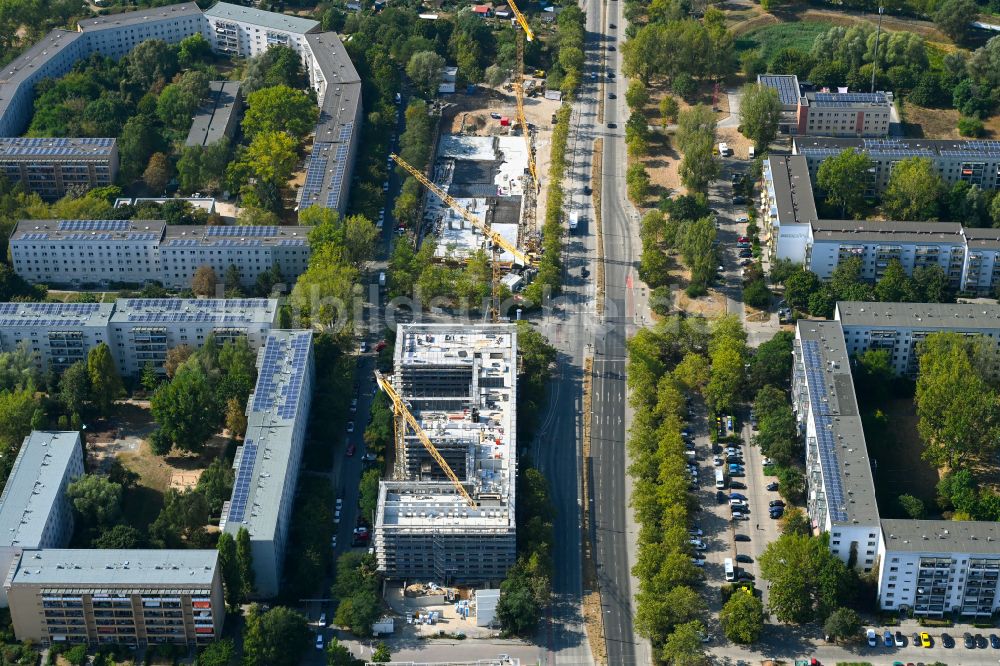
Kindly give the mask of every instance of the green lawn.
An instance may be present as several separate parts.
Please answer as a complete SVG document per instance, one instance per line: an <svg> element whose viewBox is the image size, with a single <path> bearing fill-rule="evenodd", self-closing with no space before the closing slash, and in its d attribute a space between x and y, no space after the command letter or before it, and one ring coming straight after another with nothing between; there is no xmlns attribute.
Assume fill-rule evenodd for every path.
<svg viewBox="0 0 1000 666"><path fill-rule="evenodd" d="M817 21L783 23L764 26L748 32L737 39L736 44L737 51L744 51L759 48L765 61L769 62L774 55L783 49L791 47L799 48L807 52L811 50L815 37L833 27L832 23Z"/></svg>

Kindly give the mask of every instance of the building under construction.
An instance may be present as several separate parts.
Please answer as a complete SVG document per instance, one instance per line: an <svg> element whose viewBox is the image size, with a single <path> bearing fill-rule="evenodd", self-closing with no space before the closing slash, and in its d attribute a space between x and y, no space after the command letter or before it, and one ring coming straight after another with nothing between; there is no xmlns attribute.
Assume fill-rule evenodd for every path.
<svg viewBox="0 0 1000 666"><path fill-rule="evenodd" d="M390 480L381 482L374 533L374 545L380 571L389 579L441 581L446 584L498 583L515 562L516 399L517 345L516 326L508 324L457 325L445 324L401 324L397 333L391 386L459 482L455 484L421 439L401 417L396 424L395 463Z"/></svg>

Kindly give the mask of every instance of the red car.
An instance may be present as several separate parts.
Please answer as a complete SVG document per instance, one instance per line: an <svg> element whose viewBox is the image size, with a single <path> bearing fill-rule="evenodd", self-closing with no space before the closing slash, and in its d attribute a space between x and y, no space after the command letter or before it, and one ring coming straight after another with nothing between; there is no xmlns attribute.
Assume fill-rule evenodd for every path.
<svg viewBox="0 0 1000 666"><path fill-rule="evenodd" d="M350 443L347 448L346 451L346 455L349 456L353 456L355 452L356 448L354 443Z"/></svg>
<svg viewBox="0 0 1000 666"><path fill-rule="evenodd" d="M737 241L739 243L749 243L750 241L751 240L747 237L743 236L738 236Z"/></svg>
<svg viewBox="0 0 1000 666"><path fill-rule="evenodd" d="M387 345L386 341L385 340L381 340L376 344L374 348L376 352L381 352Z"/></svg>

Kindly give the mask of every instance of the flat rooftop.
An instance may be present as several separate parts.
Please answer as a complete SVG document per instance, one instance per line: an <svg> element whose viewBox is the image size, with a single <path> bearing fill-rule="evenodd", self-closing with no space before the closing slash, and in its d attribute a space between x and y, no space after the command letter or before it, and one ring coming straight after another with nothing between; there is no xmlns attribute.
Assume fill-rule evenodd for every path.
<svg viewBox="0 0 1000 666"><path fill-rule="evenodd" d="M237 471L231 498L223 508L223 520L220 528L234 534L242 527L246 527L254 539L269 539L275 534L287 476L298 473L298 469L290 469L290 455L297 420L308 418L308 414L300 412L312 348L312 331L272 330L257 357L258 379L247 410L248 426L243 444L237 450L233 466Z"/></svg>
<svg viewBox="0 0 1000 666"><path fill-rule="evenodd" d="M73 456L81 447L79 431L63 432L33 431L24 440L16 458L0 499L0 545L27 548L40 547L46 520L60 498L61 485Z"/></svg>
<svg viewBox="0 0 1000 666"><path fill-rule="evenodd" d="M891 106L887 96L884 92L867 93L851 92L838 93L824 92L809 92L805 96L810 106L821 108L854 108L866 106L887 108Z"/></svg>
<svg viewBox="0 0 1000 666"><path fill-rule="evenodd" d="M61 329L67 327L77 328L90 326L106 328L115 307L114 303L50 303L4 302L0 304L0 327L33 327Z"/></svg>
<svg viewBox="0 0 1000 666"><path fill-rule="evenodd" d="M449 482L395 481L382 483L377 523L385 527L414 528L482 527L512 529L515 520L517 355L516 326L509 324L458 325L446 324L404 324L398 329L394 358L395 366L394 383L399 391L399 375L406 374L409 382L419 383L415 395L402 394L403 400L412 399L413 414L433 442L467 443L467 478L463 480L469 493L480 506L471 509ZM471 383L454 394L434 384L433 373L466 367L470 372ZM426 406L440 400L452 403L449 408L435 409ZM407 446L421 446L414 438Z"/></svg>
<svg viewBox="0 0 1000 666"><path fill-rule="evenodd" d="M250 23L262 27L297 34L304 34L317 29L321 25L318 21L254 8L222 2L217 3L203 12L205 16L245 23Z"/></svg>
<svg viewBox="0 0 1000 666"><path fill-rule="evenodd" d="M214 549L43 549L25 551L17 564L11 581L13 585L23 584L41 586L66 591L75 589L92 591L96 588L118 589L151 587L155 588L174 587L189 589L193 587L209 587L213 581L219 553Z"/></svg>
<svg viewBox="0 0 1000 666"><path fill-rule="evenodd" d="M850 148L860 151L865 151L874 157L887 158L928 157L950 157L974 160L987 159L1000 159L1000 141L995 140L913 139L888 138L876 139L848 138L820 138L795 136L793 140L793 153L816 157L834 155Z"/></svg>
<svg viewBox="0 0 1000 666"><path fill-rule="evenodd" d="M947 330L962 329L993 329L1000 328L1000 305L994 304L945 303L906 303L841 301L836 304L835 318L841 322L842 326L889 327L912 328L924 330L941 329Z"/></svg>
<svg viewBox="0 0 1000 666"><path fill-rule="evenodd" d="M82 32L91 32L103 29L147 23L155 21L188 17L200 17L202 13L201 9L194 2L156 7L146 7L120 13L80 20L78 24Z"/></svg>
<svg viewBox="0 0 1000 666"><path fill-rule="evenodd" d="M945 553L949 555L965 553L990 556L1000 559L1000 523L991 521L915 520L911 519L889 519L881 521L886 551L908 552Z"/></svg>
<svg viewBox="0 0 1000 666"><path fill-rule="evenodd" d="M115 138L44 138L0 137L0 160L9 161L25 159L48 161L84 160L103 159L112 157L117 151Z"/></svg>
<svg viewBox="0 0 1000 666"><path fill-rule="evenodd" d="M208 99L196 112L184 146L208 146L228 137L228 133L234 121L234 114L238 112L240 100L240 81L213 81L209 83L210 91Z"/></svg>
<svg viewBox="0 0 1000 666"><path fill-rule="evenodd" d="M965 240L961 224L946 222L904 222L873 220L812 220L811 225L814 242L826 241L853 242L878 241L889 243L896 242L957 243L963 244Z"/></svg>
<svg viewBox="0 0 1000 666"><path fill-rule="evenodd" d="M11 236L11 240L68 241L157 241L163 237L166 224L163 220L19 220Z"/></svg>
<svg viewBox="0 0 1000 666"><path fill-rule="evenodd" d="M802 156L773 156L768 158L768 165L773 185L776 212L780 223L788 224L807 223L818 218L818 213L816 209L806 161Z"/></svg>
<svg viewBox="0 0 1000 666"><path fill-rule="evenodd" d="M1000 249L1000 229L994 228L977 228L965 227L964 232L969 249L993 250Z"/></svg>
<svg viewBox="0 0 1000 666"><path fill-rule="evenodd" d="M250 298L239 298L235 299L118 299L115 303L115 311L111 318L111 323L187 323L200 322L219 325L233 325L259 323L271 323L275 320L278 304L277 299Z"/></svg>
<svg viewBox="0 0 1000 666"><path fill-rule="evenodd" d="M850 363L840 322L833 321L800 321L797 326L802 345L806 382L809 387L810 409L814 416L817 434L817 443L831 521L835 524L876 524L879 519L871 464L855 395Z"/></svg>
<svg viewBox="0 0 1000 666"><path fill-rule="evenodd" d="M762 85L773 89L777 91L780 103L784 106L789 107L793 107L798 105L800 97L800 89L798 80L796 75L760 74L757 78L757 82Z"/></svg>
<svg viewBox="0 0 1000 666"><path fill-rule="evenodd" d="M168 225L166 231L162 246L172 248L191 246L283 246L308 245L308 235L311 228L306 226L244 226L228 225L204 226Z"/></svg>

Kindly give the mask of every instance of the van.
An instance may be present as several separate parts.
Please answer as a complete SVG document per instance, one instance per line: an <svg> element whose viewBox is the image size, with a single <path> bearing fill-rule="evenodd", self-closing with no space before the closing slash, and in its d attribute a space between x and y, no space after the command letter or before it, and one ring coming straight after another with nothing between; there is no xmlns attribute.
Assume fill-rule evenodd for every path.
<svg viewBox="0 0 1000 666"><path fill-rule="evenodd" d="M572 232L576 230L579 224L579 214L576 212L572 212L569 214L568 225L570 232Z"/></svg>
<svg viewBox="0 0 1000 666"><path fill-rule="evenodd" d="M727 143L723 142L719 142L718 147L720 156L727 156L729 151Z"/></svg>
<svg viewBox="0 0 1000 666"><path fill-rule="evenodd" d="M718 489L725 489L725 479L723 471L720 468L715 471L715 487Z"/></svg>
<svg viewBox="0 0 1000 666"><path fill-rule="evenodd" d="M748 149L748 159L751 160L755 159L755 147L751 145Z"/></svg>
<svg viewBox="0 0 1000 666"><path fill-rule="evenodd" d="M384 271L383 271L379 273L379 287L381 288L385 288L386 284L386 275Z"/></svg>
<svg viewBox="0 0 1000 666"><path fill-rule="evenodd" d="M734 564L732 558L725 558L724 560L725 580L731 582L735 581L735 569Z"/></svg>

